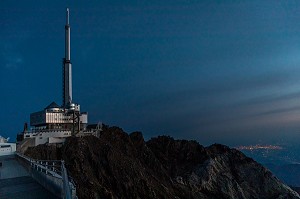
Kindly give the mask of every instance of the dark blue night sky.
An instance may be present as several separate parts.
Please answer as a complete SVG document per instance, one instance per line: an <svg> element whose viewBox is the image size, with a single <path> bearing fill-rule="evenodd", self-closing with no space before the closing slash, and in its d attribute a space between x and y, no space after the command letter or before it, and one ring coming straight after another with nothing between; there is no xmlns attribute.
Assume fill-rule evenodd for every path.
<svg viewBox="0 0 300 199"><path fill-rule="evenodd" d="M254 143L260 140L271 143L284 138L293 138L300 133L300 2L296 1L174 1L31 1L1 0L0 5L0 85L1 94L0 135L14 137L22 130L24 122L29 122L29 114L42 109L52 102L62 103L62 59L64 55L64 31L66 7L70 7L71 41L71 60L73 64L73 97L83 111L89 112L89 119L91 123L103 122L107 124L121 126L126 132L142 131L146 139L156 135L167 134L177 138L194 139L205 145L217 142L230 145Z"/></svg>

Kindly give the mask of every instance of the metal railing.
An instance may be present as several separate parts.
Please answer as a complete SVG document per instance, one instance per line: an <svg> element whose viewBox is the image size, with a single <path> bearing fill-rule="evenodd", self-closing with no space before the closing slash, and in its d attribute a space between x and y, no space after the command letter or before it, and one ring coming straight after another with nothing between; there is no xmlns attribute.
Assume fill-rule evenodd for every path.
<svg viewBox="0 0 300 199"><path fill-rule="evenodd" d="M31 133L49 132L69 132L70 130L71 129L61 128L46 128L44 129L30 129L32 130L25 132L30 134Z"/></svg>
<svg viewBox="0 0 300 199"><path fill-rule="evenodd" d="M63 198L68 199L77 198L76 196L72 196L72 192L76 193L76 188L75 184L73 180L67 173L67 169L65 168L65 164L63 160L40 160L32 159L22 154L18 153L16 153L16 155L24 160L30 165L31 169L33 169L45 175L48 175L56 178L61 180L62 182L62 186Z"/></svg>

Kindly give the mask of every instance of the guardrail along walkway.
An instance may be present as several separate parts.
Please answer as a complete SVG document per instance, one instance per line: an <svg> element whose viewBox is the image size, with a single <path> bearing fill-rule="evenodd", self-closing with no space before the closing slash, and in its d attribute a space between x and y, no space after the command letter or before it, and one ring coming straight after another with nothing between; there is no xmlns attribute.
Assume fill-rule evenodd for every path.
<svg viewBox="0 0 300 199"><path fill-rule="evenodd" d="M36 199L40 198L47 199L56 199L57 197L47 190L33 179L24 167L16 160L15 156L0 156L0 162L3 164L0 167L0 199L16 199L20 198L23 199Z"/></svg>

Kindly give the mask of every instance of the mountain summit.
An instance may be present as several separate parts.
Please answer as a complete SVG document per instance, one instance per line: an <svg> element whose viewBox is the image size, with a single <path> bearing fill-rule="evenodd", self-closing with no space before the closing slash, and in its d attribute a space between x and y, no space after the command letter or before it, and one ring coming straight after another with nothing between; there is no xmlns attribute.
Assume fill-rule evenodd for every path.
<svg viewBox="0 0 300 199"><path fill-rule="evenodd" d="M116 127L105 127L99 139L93 136L81 137L70 137L61 148L43 145L28 149L26 155L39 159L64 159L68 170L75 182L79 198L131 198L141 198L146 199L150 198L205 199L219 199L223 198L254 199L300 198L298 194L282 183L268 170L252 159L247 157L241 152L223 145L215 144L208 147L203 147L197 141L177 140L167 136L159 136L146 142L140 132L134 132L129 135L120 128Z"/></svg>

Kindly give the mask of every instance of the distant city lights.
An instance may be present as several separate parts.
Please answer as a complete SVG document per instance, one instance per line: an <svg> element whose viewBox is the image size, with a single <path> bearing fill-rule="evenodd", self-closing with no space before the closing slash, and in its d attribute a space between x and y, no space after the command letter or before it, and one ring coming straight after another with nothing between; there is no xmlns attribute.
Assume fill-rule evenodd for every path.
<svg viewBox="0 0 300 199"><path fill-rule="evenodd" d="M261 149L276 150L282 150L283 148L283 147L275 145L262 145L259 144L255 145L246 146L242 146L234 147L239 150L256 150Z"/></svg>

